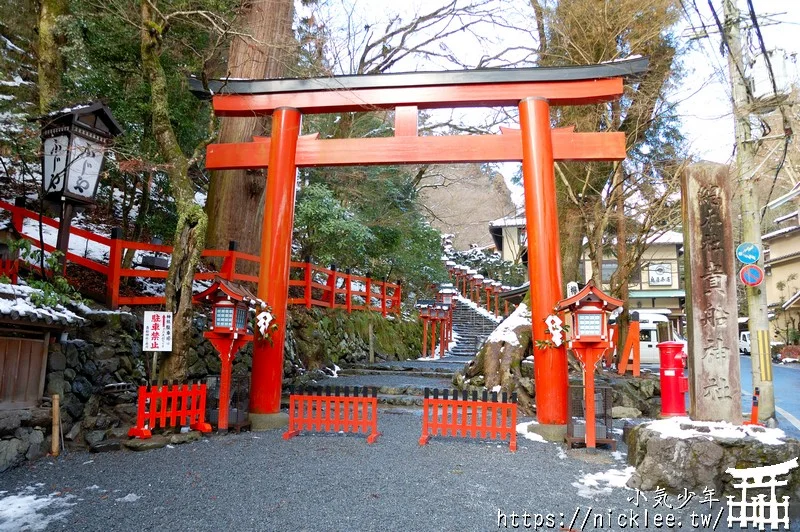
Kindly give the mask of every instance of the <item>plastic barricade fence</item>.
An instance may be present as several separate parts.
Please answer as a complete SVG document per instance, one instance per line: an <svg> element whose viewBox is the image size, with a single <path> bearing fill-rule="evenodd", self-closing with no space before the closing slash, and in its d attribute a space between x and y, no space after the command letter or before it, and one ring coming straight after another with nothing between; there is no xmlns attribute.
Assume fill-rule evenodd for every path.
<svg viewBox="0 0 800 532"><path fill-rule="evenodd" d="M509 449L514 453L517 448L517 436L516 432L517 416L516 394L511 394L510 401L504 391L499 402L497 393L492 393L490 398L485 390L480 401L477 391L473 391L470 399L467 390L460 393L454 390L450 399L448 390L443 390L443 396L439 399L439 390L426 388L424 392L422 434L419 441L420 445L426 445L432 436L443 436L503 440L509 439Z"/></svg>
<svg viewBox="0 0 800 532"><path fill-rule="evenodd" d="M351 395L349 386L341 390L338 386L332 391L330 387L320 388L308 388L290 389L289 426L283 437L286 441L298 435L303 431L359 433L367 433L367 443L374 443L380 435L378 431L377 388L354 388Z"/></svg>
<svg viewBox="0 0 800 532"><path fill-rule="evenodd" d="M182 384L175 382L169 386L166 381L160 386L139 386L138 393L137 424L129 430L128 436L146 439L152 437L152 430L158 427L175 427L188 425L192 430L198 430L204 433L212 432L211 425L205 421L206 397L207 388L205 384L196 383Z"/></svg>

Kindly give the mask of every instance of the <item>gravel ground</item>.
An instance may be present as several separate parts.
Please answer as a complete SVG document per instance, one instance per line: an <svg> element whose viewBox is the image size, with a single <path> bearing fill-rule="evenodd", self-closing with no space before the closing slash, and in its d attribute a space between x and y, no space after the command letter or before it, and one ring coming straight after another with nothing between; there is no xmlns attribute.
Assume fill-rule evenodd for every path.
<svg viewBox="0 0 800 532"><path fill-rule="evenodd" d="M513 528L513 515L552 513L553 525L539 530L560 530L560 523L569 524L576 512L575 530L631 530L618 525L618 514L638 515L639 529L644 529L645 508L653 530L653 513L665 514L663 507L654 510L653 493L637 507L627 500L637 493L624 488L590 490L580 484L587 474L626 468L621 454L564 451L564 446L519 439L519 452L510 453L507 444L435 437L425 448L418 445L422 417L419 410L383 409L378 422L382 435L374 445L368 445L363 435L328 435L304 434L285 442L278 431L211 437L194 443L141 453L123 452L96 454L73 452L56 460L45 459L0 475L0 530L142 531L155 530L249 531L340 530L422 531L429 530L491 530ZM682 510L669 510L686 530L713 530L712 525L691 527L690 511L716 516L722 504L700 505L698 496ZM610 509L615 524L594 526L594 515L607 516ZM716 530L728 530L723 516ZM590 507L592 514L582 528L581 524ZM521 516L515 524L525 529ZM668 502L677 504L675 495Z"/></svg>

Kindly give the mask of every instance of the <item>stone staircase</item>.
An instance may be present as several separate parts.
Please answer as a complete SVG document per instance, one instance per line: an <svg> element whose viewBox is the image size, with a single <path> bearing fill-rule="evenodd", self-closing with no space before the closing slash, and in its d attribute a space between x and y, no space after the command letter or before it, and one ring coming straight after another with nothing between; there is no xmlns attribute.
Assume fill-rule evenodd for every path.
<svg viewBox="0 0 800 532"><path fill-rule="evenodd" d="M480 312L471 306L466 299L460 298L455 301L453 312L453 329L457 339L456 345L450 351L450 358L457 359L464 359L466 363L475 356L486 339L497 327L498 323Z"/></svg>
<svg viewBox="0 0 800 532"><path fill-rule="evenodd" d="M348 365L340 370L336 378L330 377L319 382L320 386L377 387L379 404L402 406L422 406L425 388L452 389L452 376L474 358L481 345L496 327L497 323L469 305L465 300L456 300L453 312L453 326L456 340L451 349L443 358L436 360L410 360Z"/></svg>

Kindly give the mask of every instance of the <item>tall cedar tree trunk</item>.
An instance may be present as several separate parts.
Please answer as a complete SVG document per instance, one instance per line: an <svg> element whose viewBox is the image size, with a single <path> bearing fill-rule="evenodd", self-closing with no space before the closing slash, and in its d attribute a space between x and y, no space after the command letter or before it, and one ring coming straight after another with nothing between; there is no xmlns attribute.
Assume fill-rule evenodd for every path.
<svg viewBox="0 0 800 532"><path fill-rule="evenodd" d="M193 274L203 248L207 219L203 209L194 202L194 191L188 175L189 160L180 147L170 122L167 95L166 77L160 61L162 40L164 28L161 21L154 20L155 13L150 7L156 3L151 0L141 0L141 46L142 66L151 87L150 99L153 131L173 192L178 216L171 262L166 284L166 310L173 313L173 330L172 353L162 362L160 378L185 380L188 371L186 355L191 334L192 314L192 286Z"/></svg>
<svg viewBox="0 0 800 532"><path fill-rule="evenodd" d="M226 249L230 240L236 240L241 251L259 255L260 248L266 179L263 170L229 170L211 172L206 209L209 221L206 234L209 248ZM230 44L228 75L235 78L277 78L285 75L287 61L291 56L293 9L293 0L244 0L242 6L245 21L243 31L248 37L236 36ZM250 142L254 135L264 135L268 119L256 117L232 118L222 118L218 143Z"/></svg>
<svg viewBox="0 0 800 532"><path fill-rule="evenodd" d="M68 0L40 0L38 27L39 40L38 45L38 74L39 110L43 115L53 110L52 106L58 101L61 90L61 76L63 72L63 58L60 51L62 40L58 32L58 17L68 14Z"/></svg>

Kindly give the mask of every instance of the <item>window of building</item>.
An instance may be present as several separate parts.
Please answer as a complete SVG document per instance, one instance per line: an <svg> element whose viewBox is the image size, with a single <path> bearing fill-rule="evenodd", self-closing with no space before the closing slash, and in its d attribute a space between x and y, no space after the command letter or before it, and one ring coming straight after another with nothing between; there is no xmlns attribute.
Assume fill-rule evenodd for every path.
<svg viewBox="0 0 800 532"><path fill-rule="evenodd" d="M610 283L611 277L616 271L618 267L618 264L616 260L604 260L602 264L602 283Z"/></svg>

